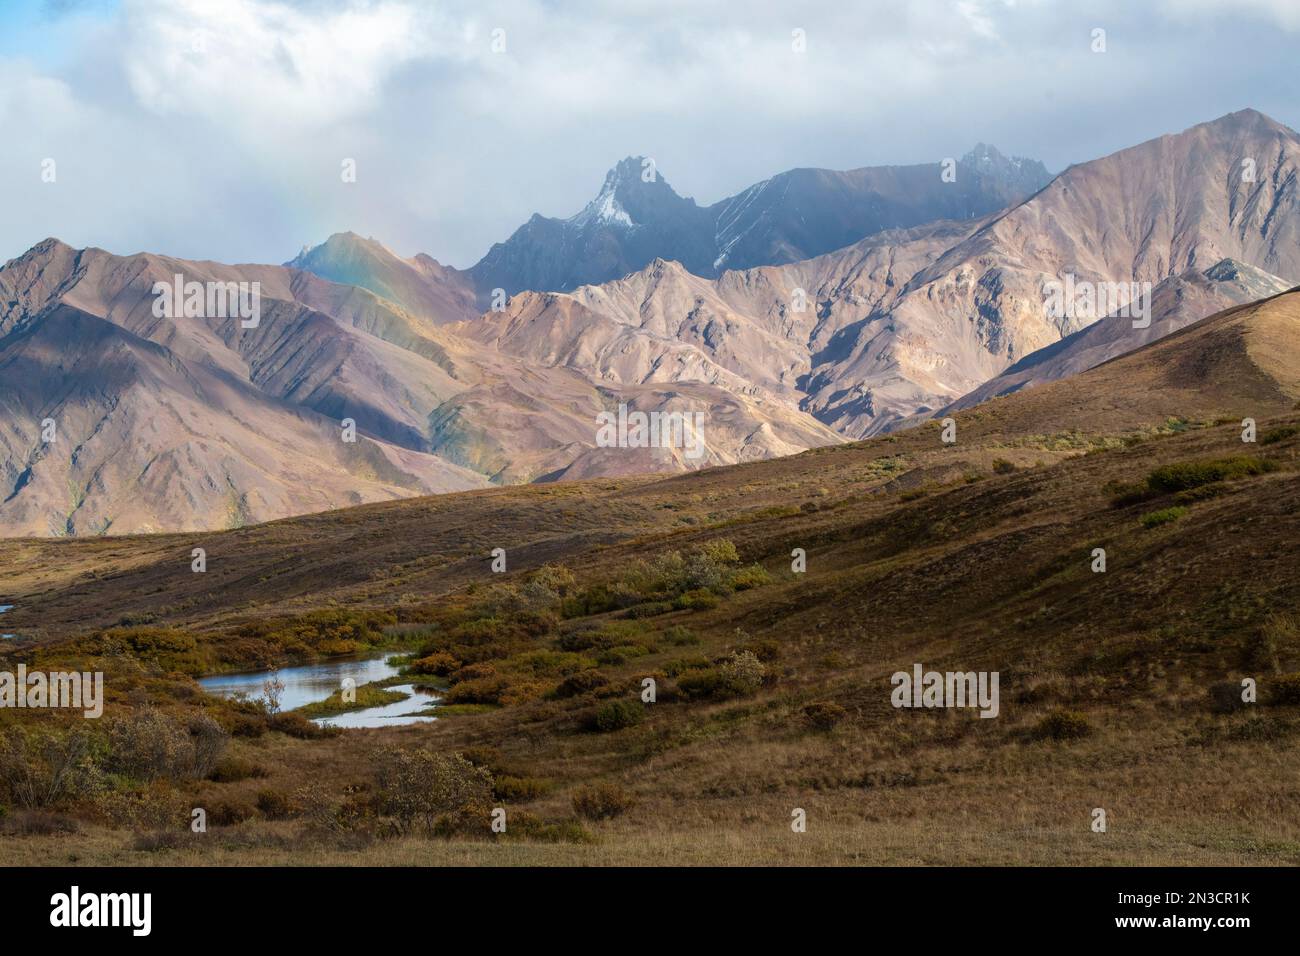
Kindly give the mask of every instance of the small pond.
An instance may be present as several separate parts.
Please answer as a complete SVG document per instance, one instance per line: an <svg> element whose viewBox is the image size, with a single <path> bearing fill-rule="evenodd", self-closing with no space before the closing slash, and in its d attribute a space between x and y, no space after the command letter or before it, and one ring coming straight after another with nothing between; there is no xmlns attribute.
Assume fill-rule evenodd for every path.
<svg viewBox="0 0 1300 956"><path fill-rule="evenodd" d="M279 669L278 676L284 687L280 702L281 709L286 711L324 700L340 688L344 679L353 678L357 687L397 675L400 669L389 663L386 656L329 661ZM355 728L390 726L431 721L434 717L414 713L426 708L438 699L431 691L405 684L387 688L408 694L405 700L316 720L322 725ZM244 696L251 700L265 696L264 684L273 672L267 671L216 675L199 679L198 683L207 692L226 697Z"/></svg>

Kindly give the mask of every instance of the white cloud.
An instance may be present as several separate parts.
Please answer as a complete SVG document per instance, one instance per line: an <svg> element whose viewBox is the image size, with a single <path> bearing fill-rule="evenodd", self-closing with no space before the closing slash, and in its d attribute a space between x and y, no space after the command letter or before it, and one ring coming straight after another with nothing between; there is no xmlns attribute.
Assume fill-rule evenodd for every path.
<svg viewBox="0 0 1300 956"><path fill-rule="evenodd" d="M1208 19L1213 18L1233 18L1245 15L1271 21L1288 30L1300 30L1300 3L1295 0L1163 0L1162 9L1165 15L1172 19L1184 20L1192 18Z"/></svg>
<svg viewBox="0 0 1300 956"><path fill-rule="evenodd" d="M128 0L123 9L122 54L130 86L145 108L161 115L201 115L238 127L270 124L317 125L341 120L376 107L386 80L406 62L435 52L437 33L429 17L420 14L414 6L395 2L347 6L319 13L261 0Z"/></svg>
<svg viewBox="0 0 1300 956"><path fill-rule="evenodd" d="M1251 0L1172 0L1167 7L1100 0L1083 10L1045 0L817 1L792 6L785 0L437 0L125 0L115 13L49 24L41 49L57 41L58 57L0 61L0 125L9 135L0 163L0 260L49 235L121 251L147 249L229 260L281 261L338 228L375 235L405 254L421 251L467 266L534 213L571 215L595 194L609 165L628 154L649 154L677 191L709 203L788 167L920 162L959 154L979 139L1060 167L1251 104L1293 125L1300 114L1287 35L1276 29L1299 4ZM57 188L40 189L35 170L45 155L60 159ZM1090 29L1107 27L1110 53L1091 54ZM340 160L357 159L358 182L340 183ZM492 53L492 30L506 30L507 53ZM806 53L791 50L793 28L806 31Z"/></svg>

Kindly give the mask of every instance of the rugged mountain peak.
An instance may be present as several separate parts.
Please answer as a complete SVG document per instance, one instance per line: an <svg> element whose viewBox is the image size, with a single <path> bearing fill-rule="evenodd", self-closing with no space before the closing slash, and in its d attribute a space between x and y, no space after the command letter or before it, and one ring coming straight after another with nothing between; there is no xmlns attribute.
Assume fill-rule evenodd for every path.
<svg viewBox="0 0 1300 956"><path fill-rule="evenodd" d="M1022 187L1028 192L1033 192L1047 184L1052 177L1041 161L1015 156L1007 157L994 146L980 142L960 159L959 165L973 170L979 175L1010 186Z"/></svg>
<svg viewBox="0 0 1300 956"><path fill-rule="evenodd" d="M678 261L695 276L715 277L725 270L796 262L846 247L872 234L942 220L973 220L1007 208L1042 189L1052 178L1041 162L1005 155L982 143L961 160L963 172L954 183L941 178L938 163L901 167L870 167L842 172L811 168L790 169L705 208L676 192L648 158L637 155L625 157L609 170L596 197L572 218L556 219L534 215L505 242L495 244L470 271L480 293L498 287L508 292L553 290L564 291L617 279L640 270L656 258Z"/></svg>
<svg viewBox="0 0 1300 956"><path fill-rule="evenodd" d="M1019 171L1028 164L1035 170L1040 170L1046 175L1046 168L1040 161L1017 156L1008 157L992 145L979 142L961 158L960 163L978 168L984 171L1003 171L1010 170Z"/></svg>
<svg viewBox="0 0 1300 956"><path fill-rule="evenodd" d="M657 170L650 159L640 156L629 156L620 161L607 173L599 193L584 209L566 221L578 227L597 225L629 228L652 223L676 215L685 207L696 208L694 201L679 196Z"/></svg>

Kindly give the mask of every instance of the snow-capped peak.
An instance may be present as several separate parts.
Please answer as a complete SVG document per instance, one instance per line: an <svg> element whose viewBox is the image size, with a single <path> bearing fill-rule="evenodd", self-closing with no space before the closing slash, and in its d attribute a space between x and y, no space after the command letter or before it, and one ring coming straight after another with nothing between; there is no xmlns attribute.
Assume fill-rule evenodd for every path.
<svg viewBox="0 0 1300 956"><path fill-rule="evenodd" d="M634 174L637 161L630 156L608 171L599 194L569 221L577 225L600 223L634 228L637 224L619 199L619 193L628 183L627 177Z"/></svg>

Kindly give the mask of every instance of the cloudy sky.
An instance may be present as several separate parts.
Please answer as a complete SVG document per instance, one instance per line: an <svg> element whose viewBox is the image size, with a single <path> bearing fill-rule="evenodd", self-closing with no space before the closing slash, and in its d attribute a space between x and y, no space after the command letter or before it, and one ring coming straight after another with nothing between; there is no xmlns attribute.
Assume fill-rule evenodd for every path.
<svg viewBox="0 0 1300 956"><path fill-rule="evenodd" d="M1051 171L1248 106L1300 128L1299 0L932 0L791 2L787 0L466 0L0 0L0 262L51 236L124 254L144 250L236 262L281 262L338 230L373 235L404 255L422 250L451 265L468 267L533 213L570 216L598 191L605 171L624 155L647 154L678 192L708 204L787 167L927 162L961 154L978 141L1044 161ZM343 160L356 160L357 182L341 181ZM1106 30L1106 52L1093 53L1093 30ZM794 30L803 30L807 49L795 51ZM54 183L42 179L53 159Z"/></svg>

